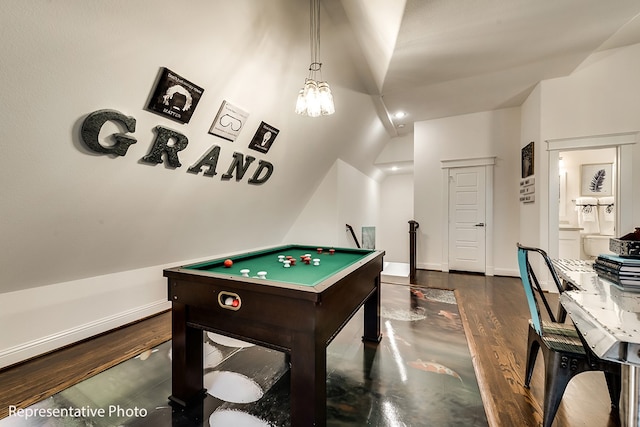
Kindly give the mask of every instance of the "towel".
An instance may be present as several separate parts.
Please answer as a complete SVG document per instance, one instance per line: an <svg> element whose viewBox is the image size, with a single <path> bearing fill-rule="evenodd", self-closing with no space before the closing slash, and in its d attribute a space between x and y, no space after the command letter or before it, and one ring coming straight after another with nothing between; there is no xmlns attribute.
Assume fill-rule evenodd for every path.
<svg viewBox="0 0 640 427"><path fill-rule="evenodd" d="M578 197L576 200L576 204L577 206L586 205L597 205L598 203L598 199L594 197Z"/></svg>
<svg viewBox="0 0 640 427"><path fill-rule="evenodd" d="M610 196L606 197L600 197L598 200L598 204L607 206L608 205L613 205L615 201L615 199L613 196Z"/></svg>
<svg viewBox="0 0 640 427"><path fill-rule="evenodd" d="M602 197L598 199L599 205L599 214L601 223L600 226L602 234L610 235L614 235L615 217L615 201L614 197Z"/></svg>
<svg viewBox="0 0 640 427"><path fill-rule="evenodd" d="M580 197L576 199L576 209L578 213L578 224L583 230L583 234L599 234L600 232L597 210L598 200L593 197Z"/></svg>
<svg viewBox="0 0 640 427"><path fill-rule="evenodd" d="M598 200L594 197L581 197L576 199L576 209L578 212L578 217L579 221L588 222L597 222L597 210Z"/></svg>

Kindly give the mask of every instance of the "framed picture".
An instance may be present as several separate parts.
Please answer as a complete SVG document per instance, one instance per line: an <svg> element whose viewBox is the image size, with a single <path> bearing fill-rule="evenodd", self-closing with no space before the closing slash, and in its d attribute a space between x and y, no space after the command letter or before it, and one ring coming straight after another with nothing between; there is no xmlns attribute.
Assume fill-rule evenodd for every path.
<svg viewBox="0 0 640 427"><path fill-rule="evenodd" d="M249 148L263 153L267 153L275 140L279 132L279 130L268 124L262 121L249 145Z"/></svg>
<svg viewBox="0 0 640 427"><path fill-rule="evenodd" d="M604 164L585 164L581 165L581 196L592 196L596 197L607 196L612 196L612 185L613 179L612 175L613 167L613 163L608 163Z"/></svg>
<svg viewBox="0 0 640 427"><path fill-rule="evenodd" d="M160 75L148 105L148 109L161 115L175 120L185 124L189 122L198 103L203 93L204 89L190 82L167 68L162 68Z"/></svg>
<svg viewBox="0 0 640 427"><path fill-rule="evenodd" d="M534 174L534 142L532 141L524 147L521 151L521 178L525 178L530 176Z"/></svg>
<svg viewBox="0 0 640 427"><path fill-rule="evenodd" d="M208 133L215 135L233 142L237 137L244 125L249 114L244 110L231 104L225 100L222 104L214 121Z"/></svg>

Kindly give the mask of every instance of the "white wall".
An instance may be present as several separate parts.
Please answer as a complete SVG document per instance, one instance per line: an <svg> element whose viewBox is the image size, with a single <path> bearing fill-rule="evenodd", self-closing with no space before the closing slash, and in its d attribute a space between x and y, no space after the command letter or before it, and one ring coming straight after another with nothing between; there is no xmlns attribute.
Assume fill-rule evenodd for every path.
<svg viewBox="0 0 640 427"><path fill-rule="evenodd" d="M412 220L414 215L414 174L393 174L386 177L381 184L380 226L377 234L378 238L377 247L386 250L385 261L403 263L409 263L409 226L408 221Z"/></svg>
<svg viewBox="0 0 640 427"><path fill-rule="evenodd" d="M541 205L546 194L543 174L541 166L546 156L546 145L541 139L540 132L541 122L541 88L538 84L521 107L521 125L520 150L513 162L521 163L521 150L531 142L534 142L534 176L536 180L535 187L535 201L531 203L519 203L519 212L520 220L518 238L519 243L533 247L545 247L540 244L541 240L540 218L543 213ZM517 175L513 179L521 179L521 171L519 168ZM514 260L516 256L515 245L513 249Z"/></svg>
<svg viewBox="0 0 640 427"><path fill-rule="evenodd" d="M317 188L310 188L311 197L293 222L284 239L284 243L314 244L321 245L335 245L343 233L344 225L339 226L338 203L338 162L336 162L327 173Z"/></svg>
<svg viewBox="0 0 640 427"><path fill-rule="evenodd" d="M443 242L447 235L447 230L443 230L442 203L445 199L442 193L443 177L441 161L446 160L478 158L492 156L496 156L496 164L494 168L494 244L493 250L495 263L494 272L498 275L517 275L516 258L513 254L518 234L519 226L518 217L512 213L518 210L519 163L520 117L520 108L512 108L420 122L415 124L414 159L414 216L421 226L418 230L418 268L441 270L444 261Z"/></svg>
<svg viewBox="0 0 640 427"><path fill-rule="evenodd" d="M378 181L368 177L342 160L338 160L338 227L342 226L345 231L339 239L337 244L341 246L355 247L355 243L349 233L346 232L346 223L352 226L360 244L363 245L362 227L376 227L376 232L379 224L380 188Z"/></svg>
<svg viewBox="0 0 640 427"><path fill-rule="evenodd" d="M380 153L376 159L376 164L389 164L396 163L413 162L414 154L414 133L410 133L391 139Z"/></svg>
<svg viewBox="0 0 640 427"><path fill-rule="evenodd" d="M609 50L592 55L578 70L568 77L549 80L542 82L541 123L541 136L545 140L613 134L640 131L640 99L637 95L640 91L640 43L628 47ZM640 223L640 197L637 191L640 186L640 173L637 168L628 168L625 183L630 186L630 199L621 201L629 217L631 226ZM630 163L634 165L640 164L640 149L636 144L631 150ZM542 157L542 162L548 163L548 159ZM620 230L624 235L627 230Z"/></svg>
<svg viewBox="0 0 640 427"><path fill-rule="evenodd" d="M550 208L549 203L550 184L549 177L550 165L546 142L575 138L587 138L612 134L635 133L640 131L640 100L637 96L640 90L640 44L601 52L591 55L574 73L566 77L542 81L523 105L521 147L532 141L536 142L535 159L536 203L520 206L520 241L526 245L540 247L548 251L553 256L555 252L554 243L549 241ZM636 144L625 146L622 161L627 165L621 177L628 197L620 195L618 206L629 228L640 221L640 196L636 193L640 185L640 174L632 165L640 163L640 149ZM620 233L626 232L621 228Z"/></svg>
<svg viewBox="0 0 640 427"><path fill-rule="evenodd" d="M627 47L600 52L591 56L570 76L542 81L538 87L529 97L523 106L523 128L522 147L532 140L536 141L536 200L534 204L521 206L521 242L528 245L550 249L549 234L549 154L546 141L573 138L584 138L613 134L632 133L640 131L640 100L636 95L640 89L640 44ZM629 227L640 222L640 199L637 195L637 190L640 186L640 175L634 167L625 168L623 180L628 195L619 205ZM626 147L624 161L631 165L640 162L640 149L635 145Z"/></svg>
<svg viewBox="0 0 640 427"><path fill-rule="evenodd" d="M362 236L361 231L363 226L379 227L378 211L380 200L380 189L377 181L368 177L347 163L341 160L337 160L305 206L285 237L284 242L342 247L357 247L352 237L346 230L346 223L352 226L361 246Z"/></svg>
<svg viewBox="0 0 640 427"><path fill-rule="evenodd" d="M178 5L168 0L89 2L74 0L49 1L10 1L3 3L0 78L3 82L4 114L0 115L0 138L3 142L0 170L2 198L0 264L0 324L13 324L11 334L0 330L0 367L166 308L166 281L162 276L163 267L282 242L292 223L339 157L370 180L380 172L372 164L388 139L370 97L362 92L351 58L331 28L332 22L323 15L323 76L332 84L337 114L314 120L293 113L296 96L308 72L308 4L294 0L214 2L198 0ZM86 149L78 134L86 115L101 109L114 109L136 118L135 143L124 157L99 155ZM144 109L161 67L167 67L205 90L189 124L181 124ZM163 164L152 166L139 162L150 150L158 124L186 135L190 144L180 154L181 167L174 169ZM275 173L262 186L220 179L229 167L234 151L273 163ZM234 143L207 133L223 99L247 110L250 118ZM247 147L262 120L281 131L267 155ZM186 172L214 145L221 147L216 177ZM350 216L351 205L334 209L340 221ZM121 130L111 124L101 138ZM33 299L34 291L50 300Z"/></svg>

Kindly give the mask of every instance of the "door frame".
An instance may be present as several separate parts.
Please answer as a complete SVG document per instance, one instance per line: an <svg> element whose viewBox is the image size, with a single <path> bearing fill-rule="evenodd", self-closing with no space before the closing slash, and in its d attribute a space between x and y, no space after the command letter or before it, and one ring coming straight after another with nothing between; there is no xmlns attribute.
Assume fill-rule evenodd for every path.
<svg viewBox="0 0 640 427"><path fill-rule="evenodd" d="M640 132L632 132L553 139L547 139L548 163L548 200L547 237L548 241L546 245L549 255L553 258L557 258L559 251L559 208L556 202L559 198L559 169L558 164L560 151L580 150L616 147L616 180L614 184L616 197L616 232L621 236L634 229L631 209L627 207L627 203L633 199L633 182L631 175L633 160L633 145L639 141Z"/></svg>
<svg viewBox="0 0 640 427"><path fill-rule="evenodd" d="M494 168L496 157L491 155L490 157L484 157L464 159L441 160L441 166L443 173L443 186L442 193L443 201L442 206L443 212L442 217L443 221L442 228L443 232L442 241L442 272L449 272L449 230L450 214L449 207L450 169L454 168L485 167L485 209L486 213L485 224L485 276L494 276L493 243L493 194Z"/></svg>

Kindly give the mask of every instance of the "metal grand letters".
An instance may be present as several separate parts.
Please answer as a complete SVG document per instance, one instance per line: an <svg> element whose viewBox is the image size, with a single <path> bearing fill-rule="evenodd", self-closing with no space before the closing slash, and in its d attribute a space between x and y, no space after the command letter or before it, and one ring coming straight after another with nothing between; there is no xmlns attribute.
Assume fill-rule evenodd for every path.
<svg viewBox="0 0 640 427"><path fill-rule="evenodd" d="M135 137L122 133L117 133L110 135L116 143L110 144L102 144L99 139L100 132L104 124L109 121L119 123L125 126L127 132L132 133L136 131L136 119L115 110L103 109L89 114L82 124L81 131L81 139L88 148L96 153L121 156L125 156L130 146L137 142ZM182 166L179 159L179 152L186 149L189 142L186 136L176 131L160 126L155 126L156 137L148 154L141 159L144 163L157 164L166 162L171 168L178 168ZM226 173L221 176L221 180L226 181L230 180L235 176L235 181L241 181L256 158L235 151ZM212 177L217 175L216 169L220 153L220 147L214 144L201 158L197 163L188 168L188 172L198 174L202 171L203 166L208 168L203 171L204 176ZM274 168L273 164L264 160L259 160L256 168L251 177L246 181L250 184L255 185L264 184L272 175Z"/></svg>

